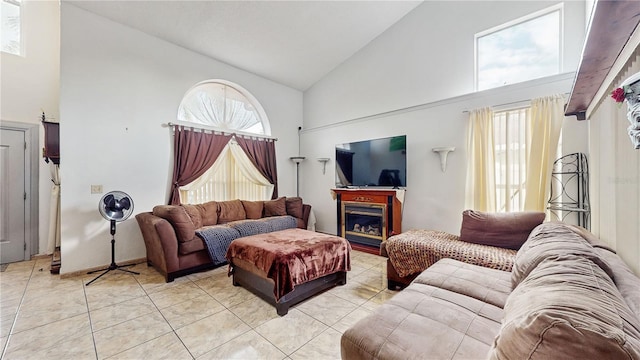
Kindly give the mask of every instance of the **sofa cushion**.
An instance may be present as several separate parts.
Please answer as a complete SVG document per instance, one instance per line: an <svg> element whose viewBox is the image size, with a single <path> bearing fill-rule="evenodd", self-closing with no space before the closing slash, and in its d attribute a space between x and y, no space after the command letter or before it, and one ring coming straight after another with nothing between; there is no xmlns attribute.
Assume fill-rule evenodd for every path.
<svg viewBox="0 0 640 360"><path fill-rule="evenodd" d="M640 280L619 256L607 250L600 248L596 248L595 250L608 265L614 275L613 280L625 301L631 310L635 313L637 317L640 317Z"/></svg>
<svg viewBox="0 0 640 360"><path fill-rule="evenodd" d="M251 201L241 200L243 206L246 213L246 218L249 219L258 219L262 218L264 203L263 201Z"/></svg>
<svg viewBox="0 0 640 360"><path fill-rule="evenodd" d="M195 205L199 211L202 219L202 226L210 226L218 224L218 207L216 201L211 201L201 204Z"/></svg>
<svg viewBox="0 0 640 360"><path fill-rule="evenodd" d="M227 223L233 221L242 220L246 219L246 213L243 206L242 202L239 200L230 200L228 201L218 202L218 223L222 224Z"/></svg>
<svg viewBox="0 0 640 360"><path fill-rule="evenodd" d="M471 210L464 210L460 234L460 240L472 243L499 247L518 250L526 240L532 230L544 221L545 215L543 212L523 212L501 213L490 213Z"/></svg>
<svg viewBox="0 0 640 360"><path fill-rule="evenodd" d="M177 205L158 205L153 208L153 215L166 219L174 228L178 241L181 242L189 241L195 237L195 227L186 211L184 207Z"/></svg>
<svg viewBox="0 0 640 360"><path fill-rule="evenodd" d="M418 275L413 282L417 283L430 285L474 298L501 308L504 308L507 298L512 291L510 278L511 276L510 272L498 270L471 264L448 258L443 258Z"/></svg>
<svg viewBox="0 0 640 360"><path fill-rule="evenodd" d="M265 201L264 204L264 217L287 215L286 206L286 201L285 197L281 197L275 200Z"/></svg>
<svg viewBox="0 0 640 360"><path fill-rule="evenodd" d="M414 282L378 308L370 315L361 320L344 332L341 338L341 354L343 359L469 359L484 358L490 348L494 338L500 327L500 320L503 315L503 310L474 298L439 288Z"/></svg>
<svg viewBox="0 0 640 360"><path fill-rule="evenodd" d="M178 250L181 255L185 255L193 253L199 251L203 250L206 248L203 240L199 236L195 236L191 240L178 243Z"/></svg>
<svg viewBox="0 0 640 360"><path fill-rule="evenodd" d="M488 358L496 359L640 359L640 326L638 318L634 316L623 300L618 290L608 275L597 265L585 257L570 255L556 258L546 258L521 282L507 299L503 324Z"/></svg>
<svg viewBox="0 0 640 360"><path fill-rule="evenodd" d="M598 265L613 279L613 274L609 266L595 250L591 244L571 229L568 225L558 222L549 222L541 225L532 231L528 239L523 245L516 255L515 262L512 271L512 285L514 288L525 278L544 260L548 258L559 258L569 256L577 256L584 257L592 261Z"/></svg>
<svg viewBox="0 0 640 360"><path fill-rule="evenodd" d="M185 209L193 224L195 229L197 229L203 226L202 218L199 210L197 205L183 204L180 205Z"/></svg>
<svg viewBox="0 0 640 360"><path fill-rule="evenodd" d="M299 197L288 197L285 199L285 203L286 213L296 218L303 218L303 200Z"/></svg>

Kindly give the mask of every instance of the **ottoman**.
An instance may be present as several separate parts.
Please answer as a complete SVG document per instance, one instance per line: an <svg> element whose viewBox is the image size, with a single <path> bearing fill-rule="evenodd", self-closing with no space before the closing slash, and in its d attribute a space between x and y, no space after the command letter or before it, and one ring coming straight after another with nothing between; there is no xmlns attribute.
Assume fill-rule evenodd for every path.
<svg viewBox="0 0 640 360"><path fill-rule="evenodd" d="M296 228L243 237L235 240L231 243L226 255L229 265L229 275L233 277L233 285L242 286L274 305L279 316L287 314L289 307L333 286L346 284L346 272L350 270L350 244L345 238Z"/></svg>

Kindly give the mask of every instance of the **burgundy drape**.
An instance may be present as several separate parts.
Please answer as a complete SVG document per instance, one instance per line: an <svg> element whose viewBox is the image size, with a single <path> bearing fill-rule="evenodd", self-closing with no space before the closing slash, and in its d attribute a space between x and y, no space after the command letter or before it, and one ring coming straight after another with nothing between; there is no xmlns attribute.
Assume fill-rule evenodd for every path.
<svg viewBox="0 0 640 360"><path fill-rule="evenodd" d="M175 126L174 128L174 166L171 191L171 196L169 204L180 204L180 200L179 187L190 183L199 177L211 167L233 135L221 135L189 130L185 130L184 126Z"/></svg>
<svg viewBox="0 0 640 360"><path fill-rule="evenodd" d="M276 199L278 196L277 171L276 166L275 141L266 139L261 140L246 138L238 136L236 140L238 144L244 151L254 165L260 172L274 187L272 199Z"/></svg>

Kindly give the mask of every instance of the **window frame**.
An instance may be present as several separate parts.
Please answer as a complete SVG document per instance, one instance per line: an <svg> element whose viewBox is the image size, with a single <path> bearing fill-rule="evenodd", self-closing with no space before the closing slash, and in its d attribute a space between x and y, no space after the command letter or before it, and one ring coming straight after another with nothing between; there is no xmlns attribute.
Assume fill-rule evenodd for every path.
<svg viewBox="0 0 640 360"><path fill-rule="evenodd" d="M19 7L19 20L20 24L19 35L19 46L18 53L9 52L4 50L5 49L0 48L0 52L16 56L25 57L25 50L24 24L25 16L24 12L25 8L25 4L24 0L0 0L4 3L10 4Z"/></svg>
<svg viewBox="0 0 640 360"><path fill-rule="evenodd" d="M479 53L478 40L486 36L510 28L517 26L532 20L537 19L555 12L559 12L558 31L559 36L558 43L558 74L548 74L544 76L551 76L563 73L564 65L564 3L562 2L543 9L542 9L521 17L491 28L477 33L474 36L474 91L481 91L493 89L503 86L510 85L537 79L539 78L533 78L525 80L479 90L479 81L478 56Z"/></svg>

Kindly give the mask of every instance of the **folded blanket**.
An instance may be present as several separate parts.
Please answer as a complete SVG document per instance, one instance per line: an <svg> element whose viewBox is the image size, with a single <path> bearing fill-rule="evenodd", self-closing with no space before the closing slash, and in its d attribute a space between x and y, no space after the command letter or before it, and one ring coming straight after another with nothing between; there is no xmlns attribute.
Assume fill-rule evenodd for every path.
<svg viewBox="0 0 640 360"><path fill-rule="evenodd" d="M196 230L196 234L203 239L208 250L210 256L214 264L217 265L227 262L225 256L231 242L242 235L235 229L230 227L217 225L219 226L214 226L206 227Z"/></svg>

